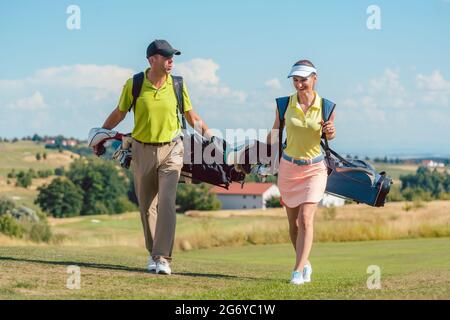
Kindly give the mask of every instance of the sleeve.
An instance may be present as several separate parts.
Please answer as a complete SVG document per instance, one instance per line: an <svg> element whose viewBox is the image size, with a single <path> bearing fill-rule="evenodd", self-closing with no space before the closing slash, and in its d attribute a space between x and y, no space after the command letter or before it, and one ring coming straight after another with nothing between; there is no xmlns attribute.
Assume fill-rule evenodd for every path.
<svg viewBox="0 0 450 320"><path fill-rule="evenodd" d="M127 80L127 81L123 87L121 95L118 106L120 111L125 112L127 112L129 108L131 105L133 99L132 94L132 85L133 79L131 78Z"/></svg>
<svg viewBox="0 0 450 320"><path fill-rule="evenodd" d="M193 109L186 84L185 82L183 85L183 94L184 108L184 112L185 112L189 111Z"/></svg>

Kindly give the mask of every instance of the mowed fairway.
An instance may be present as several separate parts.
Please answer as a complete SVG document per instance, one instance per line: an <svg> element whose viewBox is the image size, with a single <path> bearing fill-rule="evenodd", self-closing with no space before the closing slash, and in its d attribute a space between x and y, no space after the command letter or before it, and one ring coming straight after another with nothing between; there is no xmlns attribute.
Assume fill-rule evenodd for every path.
<svg viewBox="0 0 450 320"><path fill-rule="evenodd" d="M450 299L450 238L433 239L421 239L315 244L311 258L314 270L312 283L300 287L287 284L294 257L293 248L288 244L266 245L253 245L207 249L176 253L173 265L174 275L168 276L145 273L146 253L142 248L118 246L112 247L30 246L0 247L0 299L431 299ZM381 268L381 290L371 290L367 289L367 267L375 264ZM68 265L78 265L81 269L81 290L70 290L66 288L68 276L67 269Z"/></svg>

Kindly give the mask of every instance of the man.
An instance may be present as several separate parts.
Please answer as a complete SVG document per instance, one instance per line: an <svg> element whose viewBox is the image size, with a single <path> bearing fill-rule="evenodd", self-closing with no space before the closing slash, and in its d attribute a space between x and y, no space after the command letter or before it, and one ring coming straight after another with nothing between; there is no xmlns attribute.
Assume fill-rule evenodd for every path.
<svg viewBox="0 0 450 320"><path fill-rule="evenodd" d="M175 206L177 186L183 164L184 147L181 138L181 127L178 115L177 101L173 86L173 80L170 75L174 62L173 55L180 55L180 51L176 50L166 40L155 40L147 47L147 57L150 67L146 71L141 91L134 107L134 128L132 132L132 153L135 189L139 205L144 232L146 247L150 254L147 267L148 271L167 275L172 273L170 265L175 233L176 217L176 210ZM103 124L103 128L112 129L118 125L125 117L133 101L132 91L133 77L126 82L123 89L118 107L113 111ZM183 87L184 115L188 123L206 138L212 137L207 126L193 109L185 84ZM97 147L93 150L97 154Z"/></svg>

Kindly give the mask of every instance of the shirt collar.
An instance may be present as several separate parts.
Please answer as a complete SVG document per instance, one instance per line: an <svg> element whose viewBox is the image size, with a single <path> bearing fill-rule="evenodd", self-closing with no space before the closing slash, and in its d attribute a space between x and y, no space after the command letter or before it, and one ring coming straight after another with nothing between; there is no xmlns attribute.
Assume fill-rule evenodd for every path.
<svg viewBox="0 0 450 320"><path fill-rule="evenodd" d="M156 89L153 85L148 79L146 75L147 75L147 73L150 69L151 68L147 68L144 72L144 83L145 83L150 87L156 90ZM172 85L172 76L169 74L166 79L165 83L163 84L159 90L167 86L167 85L170 86Z"/></svg>
<svg viewBox="0 0 450 320"><path fill-rule="evenodd" d="M315 98L313 104L309 107L311 108L320 109L321 107L321 98L317 92L318 91L314 91L315 93ZM294 93L291 97L291 106L296 107L296 106L298 102L298 98L297 93Z"/></svg>

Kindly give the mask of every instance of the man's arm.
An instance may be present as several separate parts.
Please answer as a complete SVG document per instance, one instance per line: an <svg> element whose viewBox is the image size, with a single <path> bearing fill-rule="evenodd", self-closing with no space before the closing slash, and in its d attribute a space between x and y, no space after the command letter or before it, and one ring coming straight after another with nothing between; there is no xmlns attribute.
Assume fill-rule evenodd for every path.
<svg viewBox="0 0 450 320"><path fill-rule="evenodd" d="M202 119L193 109L190 110L185 112L185 117L190 126L193 128L203 136L208 139L212 138L212 134L209 129L205 122Z"/></svg>
<svg viewBox="0 0 450 320"><path fill-rule="evenodd" d="M111 130L112 129L118 125L126 116L127 112L123 112L119 110L118 106L108 117L105 121L102 127L103 128ZM101 155L104 151L104 149L103 145L98 144L100 145L93 146L93 151L97 156Z"/></svg>
<svg viewBox="0 0 450 320"><path fill-rule="evenodd" d="M111 130L112 129L116 127L126 116L127 112L123 112L119 110L119 107L113 110L113 111L108 117L105 121L102 127L103 128Z"/></svg>

